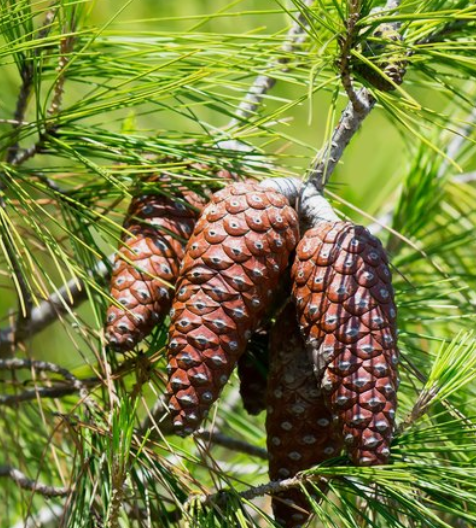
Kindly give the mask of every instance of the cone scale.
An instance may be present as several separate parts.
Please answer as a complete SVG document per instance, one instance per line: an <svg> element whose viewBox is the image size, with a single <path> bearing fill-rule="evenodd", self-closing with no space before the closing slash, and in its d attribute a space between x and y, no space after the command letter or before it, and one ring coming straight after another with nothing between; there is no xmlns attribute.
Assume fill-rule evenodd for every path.
<svg viewBox="0 0 476 528"><path fill-rule="evenodd" d="M198 214L194 208L203 208L203 201L192 193L185 193L176 200L163 196L147 194L133 198L126 216L124 227L127 231L122 237L122 244L116 254L110 286L111 297L120 305L111 304L106 314L106 340L113 349L120 352L127 352L151 332L154 326L160 322L169 311L172 298L172 289L177 277L180 263L184 252L184 245L192 233ZM193 206L188 208L187 203Z"/></svg>
<svg viewBox="0 0 476 528"><path fill-rule="evenodd" d="M330 458L338 456L342 446L332 421L332 415L325 403L321 392L316 385L312 366L298 324L294 304L290 303L277 319L270 336L270 365L267 395L267 413L266 424L269 459L269 475L271 480L290 478L300 471L310 468ZM297 487L276 494L271 501L276 521L287 528L294 528L302 525L310 519L312 508L304 492ZM307 490L312 495L312 487Z"/></svg>
<svg viewBox="0 0 476 528"><path fill-rule="evenodd" d="M396 310L387 256L380 242L363 227L340 221L322 221L305 233L296 250L296 258L292 269L293 295L297 308L300 326L321 388L351 459L359 466L387 463L394 424L396 405L398 351L397 347Z"/></svg>
<svg viewBox="0 0 476 528"><path fill-rule="evenodd" d="M189 241L181 268L172 309L168 351L168 363L169 380L167 387L169 406L176 432L183 435L189 434L197 428L220 393L238 360L245 350L248 341L272 301L273 295L298 239L298 222L296 212L290 207L287 199L278 192L249 182L233 184L214 195L211 202L204 210Z"/></svg>

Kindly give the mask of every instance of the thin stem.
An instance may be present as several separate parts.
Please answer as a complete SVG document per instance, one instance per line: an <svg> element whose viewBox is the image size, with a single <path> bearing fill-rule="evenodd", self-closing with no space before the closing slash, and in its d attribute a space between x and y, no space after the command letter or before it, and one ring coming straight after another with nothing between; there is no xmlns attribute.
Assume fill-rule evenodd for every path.
<svg viewBox="0 0 476 528"><path fill-rule="evenodd" d="M25 120L25 115L32 90L34 77L33 61L32 60L24 64L20 73L22 82L17 100L16 107L14 114L13 124L14 136L16 139L7 151L6 159L7 163L12 163L17 157L19 149L17 129L23 125ZM46 38L50 32L55 15L55 8L47 11L42 25L38 33L38 39ZM36 58L41 47L34 52L32 59Z"/></svg>
<svg viewBox="0 0 476 528"><path fill-rule="evenodd" d="M361 102L356 107L351 101L345 108L329 142L324 151L323 155L318 155L311 166L308 184L314 186L318 191L322 191L328 182L349 143L359 129L362 123L369 114L375 105L376 100L365 87L356 92L356 97Z"/></svg>
<svg viewBox="0 0 476 528"><path fill-rule="evenodd" d="M54 363L34 360L13 358L14 359L0 359L0 369L13 370L27 369L29 370L41 372L48 372L60 375L62 377L70 384L71 388L78 392L85 403L89 406L95 407L95 403L90 399L88 390L84 383L73 375L70 371ZM35 391L37 393L36 388Z"/></svg>
<svg viewBox="0 0 476 528"><path fill-rule="evenodd" d="M353 47L357 33L357 22L359 21L361 9L361 0L351 0L349 7L349 15L346 24L346 32L345 37L340 41L341 51L341 55L339 64L341 79L344 88L350 101L357 112L363 112L362 100L358 97L354 89L352 80L350 67L351 55L351 51Z"/></svg>
<svg viewBox="0 0 476 528"><path fill-rule="evenodd" d="M5 395L4 394L0 395L0 406L15 406L22 403L39 399L52 399L65 397L77 393L78 389L74 386L61 384L49 387L40 387L23 391L19 394ZM89 382L86 380L82 380L82 382L85 386L98 384L96 379Z"/></svg>
<svg viewBox="0 0 476 528"><path fill-rule="evenodd" d="M277 81L276 78L269 74L256 76L256 78L246 96L240 104L236 113L236 117L232 119L227 128L232 128L238 125L242 121L249 119L257 110L266 94L273 88ZM304 42L307 37L307 30L309 26L307 19L304 13L300 12L298 16L292 25L287 35L286 41L281 50L283 56L275 59L268 63L266 70L274 70L278 69L282 72L287 71L286 65L289 63L291 54ZM311 7L315 0L307 0L304 2L307 7Z"/></svg>
<svg viewBox="0 0 476 528"><path fill-rule="evenodd" d="M57 374L73 384L79 391L84 385L68 370L55 363L35 360L27 359L11 358L13 359L0 359L0 369L9 370L19 370L23 369L34 370L42 372L48 372Z"/></svg>
<svg viewBox="0 0 476 528"><path fill-rule="evenodd" d="M8 357L12 355L12 351L17 343L43 330L58 319L60 316L70 312L71 308L79 304L87 298L87 289L84 282L77 278L72 278L68 283L39 304L40 305L32 309L28 322L20 326L16 323L0 330L0 358ZM109 269L103 262L98 262L95 269L89 274L105 278L108 276Z"/></svg>
<svg viewBox="0 0 476 528"><path fill-rule="evenodd" d="M59 62L56 70L58 75L53 92L53 98L47 112L49 116L53 116L59 112L61 106L62 98L64 92L65 74L69 61L69 53L72 51L74 43L74 37L70 36L62 39L60 43L60 53Z"/></svg>
<svg viewBox="0 0 476 528"><path fill-rule="evenodd" d="M220 491L216 493L194 497L193 501L198 501L202 506L219 505L227 501L229 496L234 496L238 495L242 500L249 500L266 495L271 495L295 488L300 487L303 483L321 481L327 482L327 479L325 479L316 475L298 475L287 479L279 481L271 481L265 484L251 487L241 492L231 494L224 491Z"/></svg>
<svg viewBox="0 0 476 528"><path fill-rule="evenodd" d="M314 187L317 193L322 193L324 189L348 145L376 104L376 100L373 96L366 88L363 88L349 98L350 100L343 112L339 121L333 133L330 141L321 154L316 157L311 166L309 173L309 178L307 183L303 188L301 192L299 208L300 217L303 224L312 224L312 218L305 218L314 207L306 201L308 197L315 196L315 192L310 192L310 187ZM397 0L388 0L384 10L396 9L400 2ZM394 25L398 29L398 23Z"/></svg>
<svg viewBox="0 0 476 528"><path fill-rule="evenodd" d="M56 487L44 484L41 483L29 478L23 473L17 469L9 466L0 466L0 477L8 477L11 479L22 489L29 490L47 497L63 497L68 495L69 491L67 488L61 487Z"/></svg>

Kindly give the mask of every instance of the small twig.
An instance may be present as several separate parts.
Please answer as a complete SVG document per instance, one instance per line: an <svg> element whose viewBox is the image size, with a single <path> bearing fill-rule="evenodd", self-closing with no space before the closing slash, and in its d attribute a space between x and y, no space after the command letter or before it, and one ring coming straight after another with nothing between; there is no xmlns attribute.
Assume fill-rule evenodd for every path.
<svg viewBox="0 0 476 528"><path fill-rule="evenodd" d="M349 7L350 9L348 18L346 22L346 32L345 37L340 41L341 55L339 63L340 74L342 83L347 95L355 110L359 113L364 110L362 101L357 95L354 89L352 79L350 66L351 56L351 51L354 45L357 32L357 22L359 21L361 8L361 0L351 0Z"/></svg>
<svg viewBox="0 0 476 528"><path fill-rule="evenodd" d="M32 491L47 497L63 497L68 495L69 491L67 488L61 487L56 487L43 484L29 478L17 469L9 466L0 466L0 477L10 477L20 488Z"/></svg>
<svg viewBox="0 0 476 528"><path fill-rule="evenodd" d="M315 193L322 193L331 176L342 156L347 146L376 104L376 100L373 96L366 88L362 88L355 94L355 98L358 102L349 101L332 135L330 142L324 149L322 154L318 155L312 163L308 181L301 191L299 210L301 220L304 225L312 223L312 218L305 217L313 208L312 204L309 200L317 195ZM388 0L384 10L390 10L398 8L400 3L399 0ZM395 23L395 27L398 28L398 23Z"/></svg>
<svg viewBox="0 0 476 528"><path fill-rule="evenodd" d="M17 166L21 165L29 159L33 157L40 151L43 138L43 136L42 135L38 141L35 144L28 148L20 150L19 149L15 156L11 161L11 164Z"/></svg>
<svg viewBox="0 0 476 528"><path fill-rule="evenodd" d="M316 158L310 170L308 185L313 185L318 191L322 191L329 180L343 154L345 149L375 105L376 100L365 87L356 92L356 97L360 102L357 109L351 101L346 107L334 131L331 139L322 156L320 155Z"/></svg>
<svg viewBox="0 0 476 528"><path fill-rule="evenodd" d="M60 375L61 377L70 382L78 389L82 388L83 384L71 372L57 364L50 362L27 359L11 358L13 359L0 359L0 369L9 370L20 370L24 369L33 370L44 372L48 372Z"/></svg>
<svg viewBox="0 0 476 528"><path fill-rule="evenodd" d="M56 69L57 77L53 89L53 97L46 114L51 118L59 112L64 91L64 86L66 78L65 74L69 61L69 53L72 51L75 39L74 36L68 36L60 40L60 53L58 65ZM13 165L20 165L41 151L42 146L48 134L52 134L56 128L53 122L47 122L43 130L40 132L39 137L35 144L28 148L20 151L17 147L15 155L10 159L6 159Z"/></svg>
<svg viewBox="0 0 476 528"><path fill-rule="evenodd" d="M74 43L74 36L69 36L62 39L60 43L60 56L58 65L56 69L58 76L54 87L53 98L47 112L50 117L57 114L60 109L62 98L64 92L65 72L69 62L69 54L72 50Z"/></svg>
<svg viewBox="0 0 476 528"><path fill-rule="evenodd" d="M69 385L62 385L60 386L44 387L25 390L18 394L8 395L0 395L0 405L7 406L14 406L18 404L39 399L48 399L61 398L78 392L76 387L73 387ZM86 385L93 385L97 383L97 381L91 382L82 381Z"/></svg>
<svg viewBox="0 0 476 528"><path fill-rule="evenodd" d="M212 494L195 496L192 500L197 501L203 506L218 505L222 504L227 501L228 496L236 497L237 495L244 500L249 500L266 495L272 495L294 488L298 487L307 482L323 481L327 483L327 480L317 475L298 475L281 481L271 481L267 483L249 488L241 492L237 492L230 493L226 491L219 491Z"/></svg>
<svg viewBox="0 0 476 528"><path fill-rule="evenodd" d="M13 359L0 360L0 369L35 369L41 371L56 373L65 378L65 382L58 382L51 386L41 387L37 387L29 389L17 394L0 395L0 405L12 406L22 402L40 399L51 398L59 398L83 391L86 389L96 387L102 382L101 378L94 376L86 378L77 378L66 369L54 363L29 360ZM124 373L129 372L135 363L135 359L131 358L120 365L117 370L112 372L112 376L120 376ZM145 427L139 429L143 434L146 429ZM170 433L165 434L171 434L172 430L172 426L170 423ZM51 382L54 380L45 380L42 382Z"/></svg>
<svg viewBox="0 0 476 528"><path fill-rule="evenodd" d="M33 61L39 53L39 49L35 50L31 61L24 64L20 74L22 82L17 100L16 108L14 114L14 122L13 127L16 137L16 141L8 148L6 158L7 163L12 163L17 157L19 149L18 138L16 131L19 127L23 125L25 115L33 86L34 73L33 66ZM51 29L55 14L55 9L47 10L42 26L39 30L37 38L42 39L47 37Z"/></svg>
<svg viewBox="0 0 476 528"><path fill-rule="evenodd" d="M78 392L82 399L89 404L91 404L88 391L84 383L76 377L68 370L54 363L49 362L26 359L12 358L14 359L0 359L0 369L16 370L25 369L42 372L48 372L57 374L65 379L71 386L71 388ZM38 389L34 389L32 392L38 393Z"/></svg>
<svg viewBox="0 0 476 528"><path fill-rule="evenodd" d="M15 139L14 143L7 149L6 160L10 164L15 158L19 149L18 134L17 132L24 120L24 118L31 92L33 79L33 69L31 64L25 65L20 73L22 81L22 83L20 88L15 111L13 117L13 132Z"/></svg>
<svg viewBox="0 0 476 528"><path fill-rule="evenodd" d="M19 327L17 323L0 330L0 358L10 357L16 344L33 335L43 330L55 321L60 316L71 311L72 308L87 298L87 288L82 280L74 278L56 292L40 303L40 305L32 309L30 317L27 323ZM109 270L105 263L99 262L91 275L97 275L101 277L107 277Z"/></svg>
<svg viewBox="0 0 476 528"><path fill-rule="evenodd" d="M245 97L238 107L235 118L229 123L228 128L236 127L240 122L249 118L256 112L264 97L276 84L276 78L269 74L257 76ZM297 49L305 40L307 36L308 21L302 11L292 25L287 35L286 41L281 50L283 56L269 62L266 68L268 70L274 70L280 68L281 72L287 71L286 65L289 63L291 53ZM305 0L305 6L310 7L314 2L314 0Z"/></svg>
<svg viewBox="0 0 476 528"><path fill-rule="evenodd" d="M1 124L7 124L17 126L30 124L29 122L25 121L19 121L15 119L9 119L1 118L0 121Z"/></svg>

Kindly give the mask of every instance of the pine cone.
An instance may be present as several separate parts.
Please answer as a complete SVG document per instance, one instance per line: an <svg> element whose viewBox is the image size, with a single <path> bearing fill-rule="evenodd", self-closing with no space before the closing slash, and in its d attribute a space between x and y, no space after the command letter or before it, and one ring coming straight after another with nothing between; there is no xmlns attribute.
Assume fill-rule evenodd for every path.
<svg viewBox="0 0 476 528"><path fill-rule="evenodd" d="M276 191L264 189L255 183L235 183L214 195L211 203L205 208L188 244L178 280L172 309L168 351L170 379L167 388L170 409L178 434L188 434L197 428L226 383L236 363L246 348L246 344L272 300L272 296L298 239L298 218L285 197Z"/></svg>
<svg viewBox="0 0 476 528"><path fill-rule="evenodd" d="M240 393L245 410L251 415L257 415L266 408L266 390L268 375L268 356L269 334L267 330L261 329L254 333L249 342L246 351L238 360L238 374L240 381Z"/></svg>
<svg viewBox="0 0 476 528"><path fill-rule="evenodd" d="M268 412L266 422L268 451L269 455L269 474L272 481L291 477L300 471L307 469L339 454L342 445L332 422L332 416L316 384L310 360L306 351L304 341L300 333L294 304L290 303L277 319L270 336L270 367L267 394L267 406ZM297 488L274 495L272 502L275 518L279 523L288 528L300 526L306 522L311 515L312 509L303 491Z"/></svg>
<svg viewBox="0 0 476 528"><path fill-rule="evenodd" d="M131 350L135 345L150 333L155 325L168 313L171 303L171 292L177 276L184 249L184 243L191 236L198 213L182 202L187 202L196 208L203 208L204 201L193 193L183 192L176 201L164 196L145 194L132 199L123 227L130 232L122 236L123 244L116 255L110 289L112 297L125 308L112 304L107 311L106 338L110 346L117 351L124 352Z"/></svg>
<svg viewBox="0 0 476 528"><path fill-rule="evenodd" d="M380 39L384 39L383 42L374 43L367 41L364 43L362 53L372 61L378 69L384 73L394 84L388 81L381 73L370 66L366 63L359 61L353 65L353 69L374 86L383 91L391 91L395 90L395 85L402 84L406 69L407 62L403 48L401 47L402 37L398 30L395 29L394 25L385 23L380 25L372 36Z"/></svg>
<svg viewBox="0 0 476 528"><path fill-rule="evenodd" d="M344 222L323 222L316 227L307 231L296 250L296 259L292 269L293 291L301 328L312 357L313 364L330 409L338 423L347 449L354 463L360 465L383 464L388 460L396 407L397 373L396 366L398 362L396 311L387 257L381 243L363 227Z"/></svg>
<svg viewBox="0 0 476 528"><path fill-rule="evenodd" d="M282 276L278 286L273 295L273 301L271 307L267 312L260 327L252 336L245 352L238 360L238 374L240 381L240 393L245 410L251 415L257 415L266 409L266 390L268 377L269 363L268 355L269 343L269 333L272 325L272 321L288 302L291 295L291 286L290 269L287 269Z"/></svg>

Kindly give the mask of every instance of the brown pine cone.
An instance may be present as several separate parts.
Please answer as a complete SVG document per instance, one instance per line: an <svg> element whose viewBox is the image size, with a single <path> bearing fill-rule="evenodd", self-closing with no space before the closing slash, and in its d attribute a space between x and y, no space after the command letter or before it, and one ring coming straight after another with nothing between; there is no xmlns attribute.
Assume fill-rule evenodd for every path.
<svg viewBox="0 0 476 528"><path fill-rule="evenodd" d="M204 202L201 198L191 192L184 192L175 200L165 196L146 194L132 199L123 227L129 231L122 236L123 244L116 255L110 287L111 295L123 308L113 304L107 309L106 338L110 346L117 351L124 352L131 350L135 345L150 333L155 325L168 313L171 304L172 288L175 283L184 250L184 245L191 235L198 214L193 208L203 208Z"/></svg>
<svg viewBox="0 0 476 528"><path fill-rule="evenodd" d="M289 300L291 295L291 284L290 269L288 268L283 274L278 286L274 293L271 308L267 312L259 328L253 334L248 344L246 351L238 360L238 374L240 382L240 393L245 410L251 415L257 415L266 409L266 390L268 377L269 363L268 355L269 343L269 334L272 321L279 312L285 307ZM279 178L274 181L281 183L283 179Z"/></svg>
<svg viewBox="0 0 476 528"><path fill-rule="evenodd" d="M398 349L397 344L396 310L390 272L386 254L380 242L363 227L346 222L323 222L306 232L296 251L296 259L292 269L293 291L301 328L310 352L319 383L342 434L345 445L354 463L360 465L383 464L388 460L396 407Z"/></svg>
<svg viewBox="0 0 476 528"><path fill-rule="evenodd" d="M395 29L394 25L385 23L380 25L373 35L377 39L382 39L377 43L366 40L363 46L362 54L375 64L377 70L373 68L365 62L354 60L353 69L356 72L375 87L383 91L391 91L395 90L395 85L401 85L406 71L407 60L405 55L405 51L402 45L402 37L399 31ZM382 71L386 77L382 76Z"/></svg>
<svg viewBox="0 0 476 528"><path fill-rule="evenodd" d="M266 390L268 374L268 356L269 334L267 329L261 329L254 333L251 338L244 354L239 358L237 370L240 382L240 393L245 410L251 415L257 415L266 408Z"/></svg>
<svg viewBox="0 0 476 528"><path fill-rule="evenodd" d="M214 195L211 202L204 210L189 241L181 268L172 309L168 351L169 382L167 388L170 409L176 431L180 434L188 434L197 428L226 383L236 363L246 348L246 344L272 300L273 294L298 239L298 221L296 213L283 195L273 190L264 189L255 183L234 183Z"/></svg>
<svg viewBox="0 0 476 528"><path fill-rule="evenodd" d="M266 423L269 460L269 473L271 481L290 478L300 471L310 468L328 459L338 455L343 446L332 422L332 415L316 385L314 373L299 328L294 304L290 303L277 319L270 336L270 365L267 395L267 416ZM312 513L312 508L303 492L296 488L274 495L272 502L275 518L279 523L288 528L300 526L308 520Z"/></svg>

